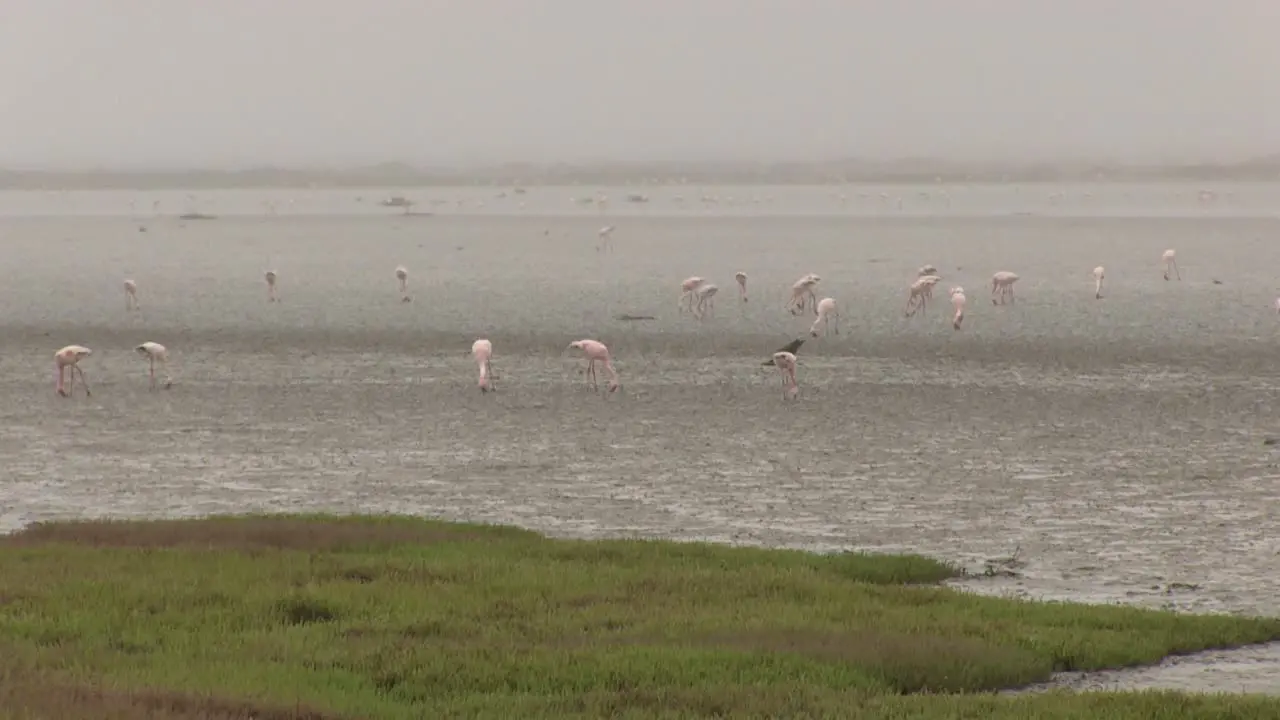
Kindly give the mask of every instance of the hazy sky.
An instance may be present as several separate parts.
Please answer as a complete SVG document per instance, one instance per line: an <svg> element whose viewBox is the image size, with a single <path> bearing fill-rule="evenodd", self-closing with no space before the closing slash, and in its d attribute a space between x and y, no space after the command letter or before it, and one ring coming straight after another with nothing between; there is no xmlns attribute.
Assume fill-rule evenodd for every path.
<svg viewBox="0 0 1280 720"><path fill-rule="evenodd" d="M1233 157L1280 150L1279 0L524 0L0 0L0 165L12 167L236 167L257 164L344 164L396 160L414 163L620 159L811 159L836 156L936 156L993 160L1089 157L1128 159Z"/></svg>

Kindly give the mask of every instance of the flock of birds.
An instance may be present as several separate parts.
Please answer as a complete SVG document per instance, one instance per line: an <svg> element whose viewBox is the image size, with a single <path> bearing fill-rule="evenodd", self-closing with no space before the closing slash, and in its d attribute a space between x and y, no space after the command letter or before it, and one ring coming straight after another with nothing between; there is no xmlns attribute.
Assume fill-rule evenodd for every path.
<svg viewBox="0 0 1280 720"><path fill-rule="evenodd" d="M786 308L794 315L801 315L811 308L816 318L810 328L810 335L815 338L828 331L839 334L839 312L834 298L817 299L814 289L821 281L820 275L808 273L793 284ZM89 384L79 362L93 353L90 348L70 344L54 353L56 375L55 390L59 396L71 397L76 379L79 375L87 397L91 395ZM567 348L581 351L587 361L584 372L594 391L598 389L596 366L601 365L608 377L608 390L611 394L620 388L620 381L607 346L598 340L584 339L571 342ZM698 275L682 281L678 310L701 320L713 312L718 286ZM147 340L133 350L148 361L150 389L172 388L172 377L168 369L169 354L166 346ZM784 399L794 399L798 394L796 354L804 340L797 339L775 352L765 364L778 368L782 382ZM935 287L942 279L934 265L924 265L917 272L917 277L909 286L905 316L910 317L925 309ZM481 337L472 344L471 353L479 369L478 385L483 393L495 389L491 363L493 346L490 340ZM993 305L1014 304L1014 284L1021 278L1015 272L999 271L992 276L991 299ZM954 330L961 330L967 300L964 289L956 285L948 290L954 312L952 322ZM124 282L126 311L140 311L136 282L128 278ZM1169 280L1172 274L1181 280L1174 249L1163 252L1164 280ZM276 271L270 269L264 273L268 302L279 302ZM408 289L408 270L400 265L395 270L402 302L412 302ZM747 273L738 270L734 276L742 303L748 302ZM1099 265L1091 271L1095 281L1095 299L1102 299L1105 268ZM165 372L163 385L158 384L156 377L157 364ZM604 238L613 231L612 225L599 233ZM1275 308L1280 312L1279 298Z"/></svg>

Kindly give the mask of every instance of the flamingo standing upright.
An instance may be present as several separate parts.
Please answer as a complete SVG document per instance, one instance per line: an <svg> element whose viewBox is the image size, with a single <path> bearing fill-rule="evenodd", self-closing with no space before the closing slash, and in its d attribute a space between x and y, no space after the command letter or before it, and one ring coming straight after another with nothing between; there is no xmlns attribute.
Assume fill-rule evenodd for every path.
<svg viewBox="0 0 1280 720"><path fill-rule="evenodd" d="M744 303L748 301L747 288L747 281L748 277L746 273L741 271L737 271L734 276L736 282L739 288L740 299Z"/></svg>
<svg viewBox="0 0 1280 720"><path fill-rule="evenodd" d="M918 311L922 312L926 309L928 300L932 298L932 289L942 278L937 275L924 275L917 278L909 287L909 294L905 311L906 317L912 317Z"/></svg>
<svg viewBox="0 0 1280 720"><path fill-rule="evenodd" d="M784 390L783 399L794 398L798 393L798 384L796 378L797 357L791 352L780 351L773 354L773 363L778 369L782 378L782 383Z"/></svg>
<svg viewBox="0 0 1280 720"><path fill-rule="evenodd" d="M954 330L960 331L964 316L964 311L967 300L962 287L957 286L951 288L949 292L951 301L955 312L953 318L953 326Z"/></svg>
<svg viewBox="0 0 1280 720"><path fill-rule="evenodd" d="M1172 270L1180 282L1181 278L1180 273L1176 261L1176 251L1173 249L1167 249L1162 255L1162 260L1165 266L1163 276L1166 281L1170 280L1170 271Z"/></svg>
<svg viewBox="0 0 1280 720"><path fill-rule="evenodd" d="M158 343L147 341L134 348L135 352L149 360L149 367L150 389L155 390L157 386L155 372L157 363L164 367L165 380L163 387L168 390L172 384L172 379L168 369L169 356L166 347Z"/></svg>
<svg viewBox="0 0 1280 720"><path fill-rule="evenodd" d="M491 389L497 389L492 387L492 371L491 367L492 345L490 341L482 338L475 341L472 347L472 354L479 367L479 376L478 385L482 392L486 392Z"/></svg>
<svg viewBox="0 0 1280 720"><path fill-rule="evenodd" d="M1105 268L1102 266L1098 266L1093 269L1092 273L1095 280L1095 299L1102 299L1102 294L1103 283L1105 276Z"/></svg>
<svg viewBox="0 0 1280 720"><path fill-rule="evenodd" d="M708 313L713 313L714 309L714 297L718 291L718 286L710 283L701 284L695 291L695 295L697 300L693 313L695 317L700 320L704 318Z"/></svg>
<svg viewBox="0 0 1280 720"><path fill-rule="evenodd" d="M1020 278L1017 274L1007 271L1001 271L994 274L992 278L992 305L1005 304L1006 300L1012 304L1014 301L1014 293L1013 286Z"/></svg>
<svg viewBox="0 0 1280 720"><path fill-rule="evenodd" d="M612 364L609 349L602 343L596 340L584 339L569 343L568 349L581 349L588 360L586 371L587 379L591 382L593 390L598 389L595 366L597 362L601 363L610 379L608 388L611 393L617 390L620 386L618 375Z"/></svg>
<svg viewBox="0 0 1280 720"><path fill-rule="evenodd" d="M687 311L693 314L695 294L698 288L706 282L705 278L698 276L691 276L683 281L681 285L682 292L679 305L678 306L681 312Z"/></svg>
<svg viewBox="0 0 1280 720"><path fill-rule="evenodd" d="M75 377L78 372L85 387L86 398L91 395L90 388L82 369L78 364L82 359L91 355L91 350L86 347L75 345L69 345L57 351L54 356L55 362L56 377L55 392L64 397L69 397L73 394ZM70 381L64 390L64 377L69 368Z"/></svg>
<svg viewBox="0 0 1280 720"><path fill-rule="evenodd" d="M269 270L264 273L264 277L266 281L268 292L268 298L269 302L278 302L278 297L276 293L277 273L273 270Z"/></svg>
<svg viewBox="0 0 1280 720"><path fill-rule="evenodd" d="M822 279L817 274L809 273L800 278L792 287L792 292L789 304L790 312L795 315L802 314L806 309L811 300L816 314L817 299L813 289Z"/></svg>
<svg viewBox="0 0 1280 720"><path fill-rule="evenodd" d="M411 302L411 297L408 292L407 287L408 272L406 268L402 266L398 266L395 271L395 275L398 280L402 303L406 303Z"/></svg>
<svg viewBox="0 0 1280 720"><path fill-rule="evenodd" d="M819 326L821 325L824 331L830 326L834 326L833 330L835 334L839 334L839 325L838 321L839 317L836 302L833 298L827 297L817 303L817 318L812 325L810 331L811 335L815 338L819 336Z"/></svg>
<svg viewBox="0 0 1280 720"><path fill-rule="evenodd" d="M126 311L135 311L140 309L140 305L137 296L137 287L135 281L127 278L124 282L124 288L126 300Z"/></svg>

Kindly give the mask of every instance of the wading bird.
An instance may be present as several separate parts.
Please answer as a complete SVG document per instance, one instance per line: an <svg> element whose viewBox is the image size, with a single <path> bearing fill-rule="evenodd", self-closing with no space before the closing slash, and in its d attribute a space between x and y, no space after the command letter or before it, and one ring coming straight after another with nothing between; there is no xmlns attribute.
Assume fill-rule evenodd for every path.
<svg viewBox="0 0 1280 720"><path fill-rule="evenodd" d="M147 341L134 348L135 352L149 360L149 369L150 387L153 391L157 386L155 371L157 363L163 366L165 375L164 388L169 389L172 384L172 379L168 369L168 353L166 347L158 343Z"/></svg>
<svg viewBox="0 0 1280 720"><path fill-rule="evenodd" d="M747 287L747 281L748 277L745 272L740 271L735 273L734 277L739 289L740 298L743 303L748 302Z"/></svg>
<svg viewBox="0 0 1280 720"><path fill-rule="evenodd" d="M1105 276L1105 270L1103 266L1098 266L1093 269L1092 273L1095 280L1095 299L1101 299L1102 297L1101 293Z"/></svg>
<svg viewBox="0 0 1280 720"><path fill-rule="evenodd" d="M1176 261L1176 251L1173 249L1167 249L1162 255L1162 260L1165 266L1163 277L1167 282L1170 278L1171 269L1175 274L1178 280L1181 280L1180 273Z"/></svg>
<svg viewBox="0 0 1280 720"><path fill-rule="evenodd" d="M491 389L492 375L491 365L492 345L488 339L477 339L472 345L472 354L479 367L479 376L478 385L482 392L486 392Z"/></svg>
<svg viewBox="0 0 1280 720"><path fill-rule="evenodd" d="M905 312L906 317L911 317L918 311L923 312L927 306L927 302L932 296L932 288L942 279L936 275L924 275L917 278L909 287L909 294Z"/></svg>
<svg viewBox="0 0 1280 720"><path fill-rule="evenodd" d="M82 359L89 356L92 351L88 348L76 345L71 345L63 348L55 353L55 360L56 380L55 389L58 394L64 397L70 397L74 390L74 382L78 372L84 385L86 397L91 395L90 388L82 369L77 365ZM64 376L69 369L70 379L64 390Z"/></svg>
<svg viewBox="0 0 1280 720"><path fill-rule="evenodd" d="M684 280L681 285L682 292L678 306L681 312L687 311L693 314L695 294L698 288L707 281L702 276L693 276Z"/></svg>
<svg viewBox="0 0 1280 720"><path fill-rule="evenodd" d="M401 297L401 302L411 302L411 297L408 292L407 287L408 271L404 266L398 266L395 271L395 275L398 280Z"/></svg>
<svg viewBox="0 0 1280 720"><path fill-rule="evenodd" d="M822 326L823 330L827 330L829 326L833 326L834 333L839 335L839 314L837 309L836 302L833 298L828 297L821 300L817 305L817 312L818 316L812 325L810 331L811 335L815 338L819 336L819 327Z"/></svg>
<svg viewBox="0 0 1280 720"><path fill-rule="evenodd" d="M268 298L269 302L278 302L278 298L276 293L277 273L273 270L269 270L264 273L268 291Z"/></svg>
<svg viewBox="0 0 1280 720"><path fill-rule="evenodd" d="M132 311L139 310L140 307L137 296L137 287L135 282L131 279L124 280L124 288L126 300L126 311Z"/></svg>
<svg viewBox="0 0 1280 720"><path fill-rule="evenodd" d="M778 369L782 378L782 383L784 390L783 399L794 398L798 393L798 385L796 377L797 358L793 353L780 351L773 355L773 363Z"/></svg>
<svg viewBox="0 0 1280 720"><path fill-rule="evenodd" d="M1014 293L1013 286L1020 278L1016 273L1005 271L1001 271L994 274L992 280L992 305L1005 304L1006 300L1010 303L1014 303Z"/></svg>
<svg viewBox="0 0 1280 720"><path fill-rule="evenodd" d="M813 303L815 315L817 299L813 289L821 280L820 276L810 273L799 279L793 286L789 306L791 313L796 315L804 313L810 301Z"/></svg>
<svg viewBox="0 0 1280 720"><path fill-rule="evenodd" d="M610 379L609 386L609 392L615 392L620 386L618 375L612 364L609 350L604 344L595 340L585 339L570 343L568 349L581 349L588 360L586 371L587 378L592 384L593 389L598 389L595 366L597 362L601 363Z"/></svg>
<svg viewBox="0 0 1280 720"><path fill-rule="evenodd" d="M953 324L953 328L958 331L961 327L964 316L964 311L967 300L962 287L957 286L951 288L949 292L952 305L954 309Z"/></svg>
<svg viewBox="0 0 1280 720"><path fill-rule="evenodd" d="M694 310L694 316L701 321L708 313L713 313L714 309L714 298L718 291L718 286L710 283L706 283L698 287L695 293L697 300Z"/></svg>

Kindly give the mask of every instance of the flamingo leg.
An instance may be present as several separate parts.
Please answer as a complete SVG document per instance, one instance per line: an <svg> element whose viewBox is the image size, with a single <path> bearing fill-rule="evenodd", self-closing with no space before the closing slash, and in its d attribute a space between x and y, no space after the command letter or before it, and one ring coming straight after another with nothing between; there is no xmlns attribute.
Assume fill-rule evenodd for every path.
<svg viewBox="0 0 1280 720"><path fill-rule="evenodd" d="M65 367L60 365L56 367L57 373L56 378L55 391L61 396L66 397L67 393L65 387Z"/></svg>
<svg viewBox="0 0 1280 720"><path fill-rule="evenodd" d="M81 368L78 366L72 366L73 371L78 373L84 385L86 397L91 396L90 388L85 374Z"/></svg>

